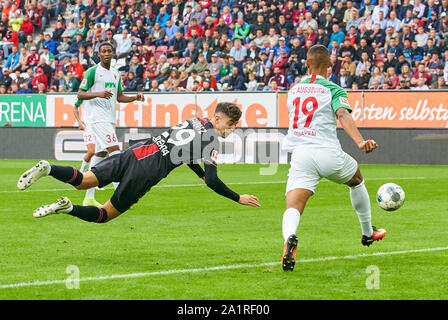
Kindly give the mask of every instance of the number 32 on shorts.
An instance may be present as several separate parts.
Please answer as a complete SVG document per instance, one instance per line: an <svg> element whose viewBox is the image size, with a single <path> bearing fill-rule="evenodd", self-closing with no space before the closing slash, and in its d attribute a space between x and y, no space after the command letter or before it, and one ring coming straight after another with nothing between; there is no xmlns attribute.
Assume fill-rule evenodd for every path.
<svg viewBox="0 0 448 320"><path fill-rule="evenodd" d="M295 108L294 118L293 125L293 129L297 129L298 127L299 115L300 109L305 117L306 115L306 120L304 126L306 128L310 126L314 113L318 108L318 103L315 97L309 97L303 100L302 104L301 102L301 98L299 97L294 99L293 104ZM308 106L311 102L313 108L309 109L308 110Z"/></svg>
<svg viewBox="0 0 448 320"><path fill-rule="evenodd" d="M116 138L115 134L107 134L106 137L106 143L117 142L117 138Z"/></svg>

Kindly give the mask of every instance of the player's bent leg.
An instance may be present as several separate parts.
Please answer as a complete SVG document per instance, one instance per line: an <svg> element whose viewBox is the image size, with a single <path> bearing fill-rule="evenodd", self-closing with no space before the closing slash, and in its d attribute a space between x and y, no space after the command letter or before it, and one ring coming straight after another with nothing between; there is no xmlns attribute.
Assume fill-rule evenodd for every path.
<svg viewBox="0 0 448 320"><path fill-rule="evenodd" d="M82 164L80 170L83 173L87 171L90 165L90 162L95 153L95 144L91 143L90 143L88 144L87 145L87 151L83 158Z"/></svg>
<svg viewBox="0 0 448 320"><path fill-rule="evenodd" d="M298 210L302 214L304 210L307 201L314 193L314 192L308 189L301 188L297 188L297 189L290 190L286 195L286 208L294 208Z"/></svg>
<svg viewBox="0 0 448 320"><path fill-rule="evenodd" d="M351 188L356 186L359 185L364 182L364 180L361 173L359 166L358 167L355 174L349 181L344 184L348 185Z"/></svg>
<svg viewBox="0 0 448 320"><path fill-rule="evenodd" d="M73 209L67 213L71 215L79 218L85 221L99 223L105 223L115 218L121 214L111 203L110 199L106 204L101 207L91 206L81 206L73 205Z"/></svg>
<svg viewBox="0 0 448 320"><path fill-rule="evenodd" d="M99 185L99 182L96 176L92 171L89 171L85 173L84 172L83 177L81 182L82 183L77 186L74 187L79 190L84 190L93 188Z"/></svg>
<svg viewBox="0 0 448 320"><path fill-rule="evenodd" d="M101 207L106 210L107 214L107 220L104 222L107 222L119 216L123 212L120 212L115 208L111 202L111 200L109 200Z"/></svg>
<svg viewBox="0 0 448 320"><path fill-rule="evenodd" d="M53 214L58 214L63 213L71 215L88 222L105 223L117 217L121 214L112 204L109 200L105 205L101 207L91 206L83 206L73 205L70 200L66 197L62 197L56 202L52 204L42 206L34 211L33 216L37 218L44 217Z"/></svg>
<svg viewBox="0 0 448 320"><path fill-rule="evenodd" d="M306 203L309 198L314 192L310 190L301 188L297 188L289 191L286 195L286 209L283 216L282 227L283 236L285 241L283 254L282 257L282 267L284 271L292 271L295 265L296 253L298 241L296 234L298 226L300 221L301 213L303 213Z"/></svg>
<svg viewBox="0 0 448 320"><path fill-rule="evenodd" d="M95 152L95 153L94 155L101 158L105 158L107 156L107 152L105 151L101 151L99 152Z"/></svg>
<svg viewBox="0 0 448 320"><path fill-rule="evenodd" d="M107 150L110 156L111 155L112 155L116 153L116 151L120 152L120 150L119 145L113 145L115 146L108 147Z"/></svg>
<svg viewBox="0 0 448 320"><path fill-rule="evenodd" d="M350 197L352 205L356 212L358 216L360 223L362 231L362 237L361 242L363 245L370 246L374 241L381 240L386 234L386 229L377 229L372 226L371 219L371 211L370 200L368 192L365 186L365 183L358 165L357 170L353 177L346 183L350 188Z"/></svg>
<svg viewBox="0 0 448 320"><path fill-rule="evenodd" d="M92 157L95 155L95 144L88 144L87 147L87 151L84 157L84 159L86 162L90 162Z"/></svg>
<svg viewBox="0 0 448 320"><path fill-rule="evenodd" d="M95 187L87 188L83 188L86 189L86 192L84 200L83 205L88 205L101 206L101 204L96 201L95 198L95 189L98 189L97 184ZM100 152L96 152L93 156L91 162L91 168L95 167L97 165L104 160L107 154L104 150Z"/></svg>

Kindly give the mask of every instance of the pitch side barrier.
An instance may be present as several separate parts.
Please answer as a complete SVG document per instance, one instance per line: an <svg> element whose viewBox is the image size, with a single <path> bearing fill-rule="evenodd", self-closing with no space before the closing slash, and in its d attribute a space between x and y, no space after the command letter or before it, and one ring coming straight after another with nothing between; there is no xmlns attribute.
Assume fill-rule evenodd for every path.
<svg viewBox="0 0 448 320"><path fill-rule="evenodd" d="M448 131L444 129L417 128L413 129L361 128L361 132L365 138L371 138L378 142L380 148L367 155L360 151L354 143L342 129L338 129L338 135L344 150L350 154L362 164L448 164ZM49 127L0 127L0 158L15 159L49 159L81 161L86 149L83 142L82 131L75 128ZM238 128L235 132L225 139L220 138L221 146L218 156L218 163L256 163L285 164L289 162L289 154L281 150L282 143L288 128ZM127 149L130 140L150 138L163 132L168 127L138 128L124 128L118 127L117 133L121 149Z"/></svg>
<svg viewBox="0 0 448 320"><path fill-rule="evenodd" d="M219 102L230 101L236 103L242 109L243 113L238 130L222 142L222 149L219 156L219 163L288 163L288 154L281 151L281 144L286 133L289 120L286 102L287 92L210 92L208 93L145 93L145 101L117 105L117 131L122 148L126 148L129 139L137 139L156 135L167 128L195 116L210 118ZM344 149L362 163L433 164L447 164L447 152L446 143L448 139L447 125L448 121L447 90L441 91L349 91L348 95L353 117L364 136L375 139L380 144L380 149L368 155L362 154L344 132L338 128L338 134ZM73 111L76 94L53 94L43 95L34 94L30 95L0 95L0 140L3 147L0 151L0 158L40 158L66 160L80 160L85 148L82 141L82 133L78 130ZM12 128L2 127L8 122L12 124Z"/></svg>

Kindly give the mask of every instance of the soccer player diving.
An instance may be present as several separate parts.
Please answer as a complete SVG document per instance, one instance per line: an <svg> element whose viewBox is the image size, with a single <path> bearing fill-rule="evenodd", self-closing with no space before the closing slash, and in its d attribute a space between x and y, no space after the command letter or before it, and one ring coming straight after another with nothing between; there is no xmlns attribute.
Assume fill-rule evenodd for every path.
<svg viewBox="0 0 448 320"><path fill-rule="evenodd" d="M218 135L224 138L234 131L241 116L241 110L233 103L222 102L217 105L214 115L210 119L194 118L169 129L158 136L138 142L125 151L111 156L102 161L85 173L81 173L75 167L51 165L43 159L20 176L17 186L23 191L42 177L49 175L60 181L73 185L77 190L83 190L98 186L103 187L112 182L121 182L112 196L102 207L73 205L67 197L63 197L53 204L41 206L33 212L33 216L37 218L43 217L53 214L65 213L90 222L104 223L110 221L126 211L154 186L174 169L184 163L192 170L215 192L240 204L256 207L260 206L259 200L254 195L239 195L227 187L217 176L217 158L219 147ZM198 164L201 159L204 164L204 169Z"/></svg>

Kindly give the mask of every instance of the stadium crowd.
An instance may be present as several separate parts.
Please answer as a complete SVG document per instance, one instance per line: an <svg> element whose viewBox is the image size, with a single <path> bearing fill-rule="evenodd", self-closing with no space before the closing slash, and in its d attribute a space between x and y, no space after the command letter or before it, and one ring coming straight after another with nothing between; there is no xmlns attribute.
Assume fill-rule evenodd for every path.
<svg viewBox="0 0 448 320"><path fill-rule="evenodd" d="M125 91L229 91L286 90L306 74L305 58L308 48L314 44L327 45L331 58L332 67L328 79L347 89L391 90L402 89L426 90L433 89L448 89L448 0L296 0L292 1L222 0L185 1L179 0L89 0L87 5L81 0L67 4L64 0L3 0L0 9L0 94L13 93L76 92L83 78L83 71L99 62L98 49L100 42L109 40L116 52L113 66L120 70Z"/></svg>

